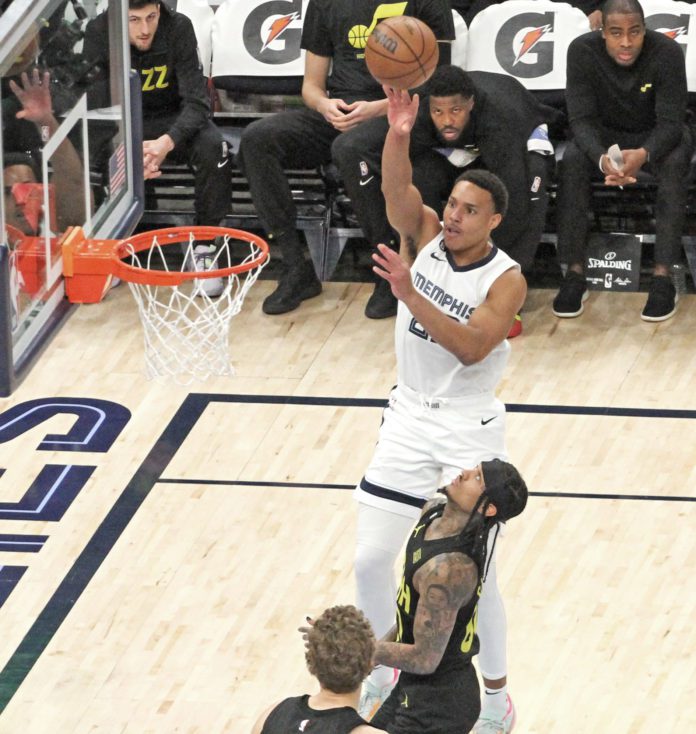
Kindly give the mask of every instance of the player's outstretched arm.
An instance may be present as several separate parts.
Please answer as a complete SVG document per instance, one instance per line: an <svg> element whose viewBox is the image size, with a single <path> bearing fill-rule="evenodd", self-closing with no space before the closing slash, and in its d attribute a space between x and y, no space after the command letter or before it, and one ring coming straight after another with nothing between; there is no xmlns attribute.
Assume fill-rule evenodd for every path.
<svg viewBox="0 0 696 734"><path fill-rule="evenodd" d="M396 667L403 671L421 675L433 673L441 661L453 630L458 611L475 593L478 577L476 566L471 559L460 553L448 553L433 557L415 573L414 582L419 595L414 622L414 644L378 641L375 656L375 663Z"/></svg>
<svg viewBox="0 0 696 734"><path fill-rule="evenodd" d="M417 117L419 102L418 95L410 96L408 91L383 86L388 99L388 112L389 128L385 141L382 162L382 189L386 202L387 217L392 227L398 231L401 239L401 255L408 263L412 263L421 247L436 236L441 228L436 212L423 205L422 197L412 182L412 168L409 156L410 134Z"/></svg>
<svg viewBox="0 0 696 734"><path fill-rule="evenodd" d="M69 138L65 137L55 150L52 161L53 174L51 179L56 189L56 209L57 223L51 224L62 232L69 226L82 224L85 220L84 191L84 171L82 162ZM22 105L22 110L16 113L17 118L33 122L37 127L45 143L58 129L59 124L53 113L50 89L50 71L40 72L38 68L34 68L29 76L25 71L21 75L21 86L11 79L9 83L10 88Z"/></svg>

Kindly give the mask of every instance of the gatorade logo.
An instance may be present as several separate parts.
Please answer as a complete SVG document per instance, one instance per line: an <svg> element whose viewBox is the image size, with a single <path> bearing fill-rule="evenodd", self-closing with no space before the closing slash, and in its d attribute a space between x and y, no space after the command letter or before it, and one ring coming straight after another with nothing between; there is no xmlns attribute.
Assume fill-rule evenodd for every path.
<svg viewBox="0 0 696 734"><path fill-rule="evenodd" d="M289 63L299 58L301 51L300 47L302 27L302 0L274 0L262 4L251 11L244 22L242 35L245 48L252 57L258 61L272 65Z"/></svg>
<svg viewBox="0 0 696 734"><path fill-rule="evenodd" d="M502 68L510 74L519 78L537 78L550 73L553 69L553 51L554 45L553 36L555 16L553 12L535 13L530 12L513 16L502 25L495 41L495 51L496 57Z"/></svg>
<svg viewBox="0 0 696 734"><path fill-rule="evenodd" d="M658 13L650 16L647 16L645 20L647 28L661 33L678 42L684 54L686 54L690 17L688 14L679 15L668 13Z"/></svg>
<svg viewBox="0 0 696 734"><path fill-rule="evenodd" d="M376 8L369 27L361 24L351 27L348 34L348 42L354 48L361 51L365 49L367 42L369 36L380 21L390 17L395 17L403 15L408 3L406 2L381 4ZM364 55L359 53L358 58Z"/></svg>

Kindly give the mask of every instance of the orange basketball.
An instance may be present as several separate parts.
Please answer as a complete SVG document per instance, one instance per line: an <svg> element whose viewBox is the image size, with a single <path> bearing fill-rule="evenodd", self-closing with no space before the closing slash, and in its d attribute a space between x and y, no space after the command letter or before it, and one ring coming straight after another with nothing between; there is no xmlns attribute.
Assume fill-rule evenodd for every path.
<svg viewBox="0 0 696 734"><path fill-rule="evenodd" d="M439 56L437 41L432 30L423 22L410 16L398 16L385 19L376 26L368 38L365 54L366 64L372 76L382 84L401 89L410 89L419 86L429 79L436 68Z"/></svg>

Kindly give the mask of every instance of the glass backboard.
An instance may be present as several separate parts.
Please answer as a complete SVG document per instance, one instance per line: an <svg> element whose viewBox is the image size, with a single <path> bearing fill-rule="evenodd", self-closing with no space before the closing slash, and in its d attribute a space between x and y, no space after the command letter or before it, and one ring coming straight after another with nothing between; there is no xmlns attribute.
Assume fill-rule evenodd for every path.
<svg viewBox="0 0 696 734"><path fill-rule="evenodd" d="M70 307L64 296L60 240L68 227L81 225L89 237L114 238L130 235L142 212L142 157L132 153L141 148L139 82L131 80L127 30L127 0L16 0L0 15L0 101L2 116L0 135L0 171L4 191L0 206L0 394L7 395ZM85 34L99 13L107 13L109 60L107 70L95 65L83 53Z"/></svg>

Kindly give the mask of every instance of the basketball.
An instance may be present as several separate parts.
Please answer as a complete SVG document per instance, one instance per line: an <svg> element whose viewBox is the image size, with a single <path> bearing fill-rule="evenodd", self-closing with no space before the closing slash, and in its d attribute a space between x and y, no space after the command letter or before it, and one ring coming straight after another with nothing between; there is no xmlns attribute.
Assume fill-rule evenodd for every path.
<svg viewBox="0 0 696 734"><path fill-rule="evenodd" d="M385 19L376 26L368 38L365 55L366 64L372 76L381 84L400 89L411 89L419 86L428 80L436 68L439 56L437 41L431 29L424 23L416 18L405 16L398 16Z"/></svg>

